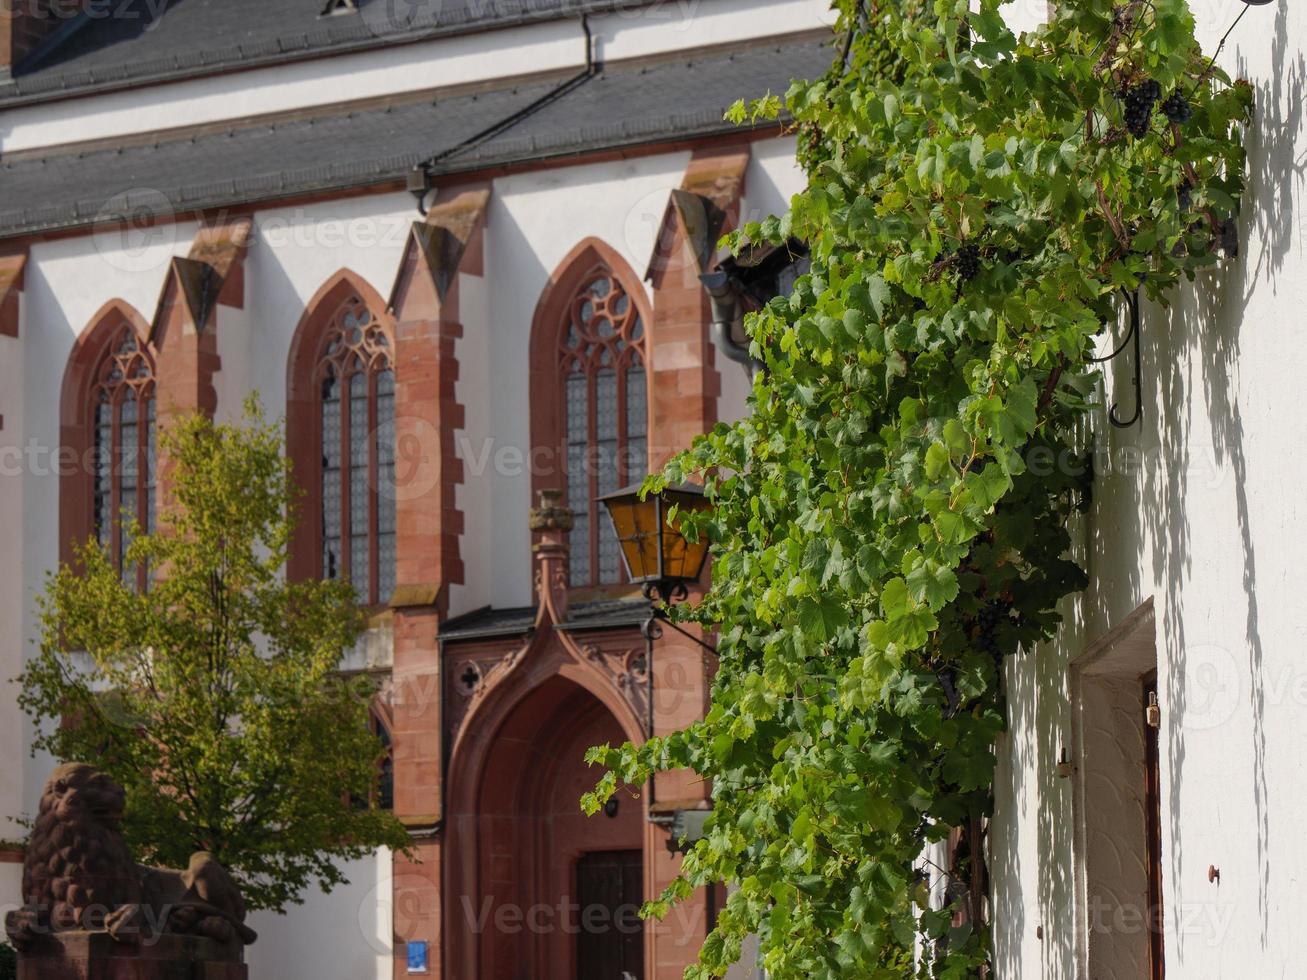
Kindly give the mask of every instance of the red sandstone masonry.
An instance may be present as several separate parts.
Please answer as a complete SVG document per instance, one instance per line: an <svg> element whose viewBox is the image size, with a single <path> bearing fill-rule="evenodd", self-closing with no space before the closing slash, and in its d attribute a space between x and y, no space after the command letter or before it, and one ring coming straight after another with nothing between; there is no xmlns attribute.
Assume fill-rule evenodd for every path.
<svg viewBox="0 0 1307 980"><path fill-rule="evenodd" d="M654 306L652 337L653 386L652 395L651 466L658 467L716 423L720 378L710 337L711 307L698 276L704 269L675 206L669 202L649 270ZM659 642L654 653L655 733L664 734L684 727L703 716L708 706L713 663L698 646L668 631ZM702 197L723 215L722 233L736 224L750 152L747 145L694 151L680 188ZM708 930L706 904L696 896L663 922L652 925L646 936L650 980L675 980L695 959ZM656 781L659 807L704 805L711 787L690 771L661 774ZM667 831L650 824L646 844L649 893L657 894L676 876L681 862L666 852Z"/></svg>
<svg viewBox="0 0 1307 980"><path fill-rule="evenodd" d="M161 432L183 416L198 412L212 419L218 405L214 377L221 366L217 348L218 310L221 305L244 308L243 265L253 225L248 217L213 224L198 231L187 258L174 258L169 265L151 327L150 341L156 352L156 399L158 424ZM170 467L168 460L159 459L159 498L166 499Z"/></svg>
<svg viewBox="0 0 1307 980"><path fill-rule="evenodd" d="M27 251L7 255L0 255L0 336L18 337L19 333L20 297L24 284L24 273L27 260Z"/></svg>
<svg viewBox="0 0 1307 980"><path fill-rule="evenodd" d="M441 891L444 832L436 830L444 811L442 678L437 637L441 618L447 610L449 586L465 580L460 544L465 522L456 502L457 486L463 482L463 465L455 451L455 431L465 426L464 407L457 401L459 318L459 273L482 270L482 228L489 190L469 190L433 207L424 221L413 224L388 305L396 320L397 586L394 598L394 729L395 815L416 833L413 858L395 855L393 888L395 977L405 977L405 943L426 940L432 977L442 977L443 954Z"/></svg>

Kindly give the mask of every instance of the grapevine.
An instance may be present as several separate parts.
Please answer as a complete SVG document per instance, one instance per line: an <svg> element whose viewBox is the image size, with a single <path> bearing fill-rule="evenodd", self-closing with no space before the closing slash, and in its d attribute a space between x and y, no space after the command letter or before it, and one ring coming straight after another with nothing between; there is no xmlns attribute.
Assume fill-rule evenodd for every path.
<svg viewBox="0 0 1307 980"><path fill-rule="evenodd" d="M811 272L746 322L754 356L764 363L745 419L706 435L649 484L702 478L714 508L684 525L713 544L712 588L687 616L719 632L720 661L707 716L684 731L636 745L595 747L588 757L608 770L583 805L592 813L621 786L640 787L654 770L690 769L712 783L714 815L651 915L714 881L735 886L688 977L720 977L756 934L763 968L776 980L983 976L993 965L983 860L985 824L992 807L996 739L1005 727L1004 675L1058 632L1060 601L1086 582L1069 555L1069 520L1088 500L1088 472L1076 451L1096 392L1092 357L1125 289L1164 304L1184 281L1236 250L1250 88L1207 65L1185 0L1057 4L1047 25L1016 37L996 0L858 4L840 0L840 57L825 77L795 84L786 97L809 182L786 215L748 224L730 239L734 248L799 239L810 247ZM924 862L927 846L953 840L953 858L942 867ZM730 115L745 120L760 109L738 103Z"/></svg>

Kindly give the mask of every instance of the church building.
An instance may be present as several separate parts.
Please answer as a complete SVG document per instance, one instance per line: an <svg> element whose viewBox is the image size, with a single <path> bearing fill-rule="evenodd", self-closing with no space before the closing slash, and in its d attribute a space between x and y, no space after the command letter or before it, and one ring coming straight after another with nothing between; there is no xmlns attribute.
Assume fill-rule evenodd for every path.
<svg viewBox="0 0 1307 980"><path fill-rule="evenodd" d="M702 829L712 788L688 773L670 772L587 818L578 801L601 775L582 760L587 747L672 732L703 716L711 697L713 637L665 630L647 646L649 603L632 580L600 498L638 482L703 432L745 413L752 371L735 316L793 281L801 248L722 267L720 234L785 210L805 183L785 121L726 122L727 107L823 75L839 53L827 0L0 0L0 882L0 915L18 902L25 829L55 760L39 755L12 685L41 632L36 598L75 542L94 538L122 562L124 508L150 527L160 494L157 433L184 412L235 422L252 393L284 427L304 506L286 575L348 580L367 611L367 629L340 669L376 680L372 726L389 751L378 763L378 798L408 829L412 856L380 851L345 866L350 883L278 915L256 913L249 974L259 980L679 980L724 906L726 889L701 889L659 922L634 915L678 873L678 842ZM1302 410L1304 286L1307 30L1301 3L1131 4L1196 17L1202 50L1247 84L1253 105L1237 249L1160 303L1137 302L1102 334L1102 388L1085 434L1093 455L1093 496L1069 528L1089 585L1067 601L1057 640L1004 661L1005 712L984 842L994 977L1005 979L1307 977L1295 940L1304 912L1307 680L1303 659ZM1015 27L1034 28L1051 8L1041 0L1002 7ZM923 872L942 896L945 848ZM761 976L748 948L731 979Z"/></svg>

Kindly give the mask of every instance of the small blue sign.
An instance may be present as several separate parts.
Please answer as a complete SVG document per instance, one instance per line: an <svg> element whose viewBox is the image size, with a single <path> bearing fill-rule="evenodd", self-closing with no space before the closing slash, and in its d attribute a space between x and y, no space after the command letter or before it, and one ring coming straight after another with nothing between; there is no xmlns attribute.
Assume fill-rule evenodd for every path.
<svg viewBox="0 0 1307 980"><path fill-rule="evenodd" d="M428 941L411 941L406 943L407 953L407 974L428 974Z"/></svg>

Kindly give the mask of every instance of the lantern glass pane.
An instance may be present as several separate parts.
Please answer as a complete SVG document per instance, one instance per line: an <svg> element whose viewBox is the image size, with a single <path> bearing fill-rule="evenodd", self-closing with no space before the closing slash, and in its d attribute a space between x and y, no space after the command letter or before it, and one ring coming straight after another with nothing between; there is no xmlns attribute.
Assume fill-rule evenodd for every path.
<svg viewBox="0 0 1307 980"><path fill-rule="evenodd" d="M689 542L680 530L683 515L703 511L710 505L701 494L684 491L670 490L665 493L668 515L664 521L663 533L664 545L664 577L694 581L699 577L707 552L707 540L701 536L696 542ZM679 510L675 520L671 519L670 512L673 505Z"/></svg>

